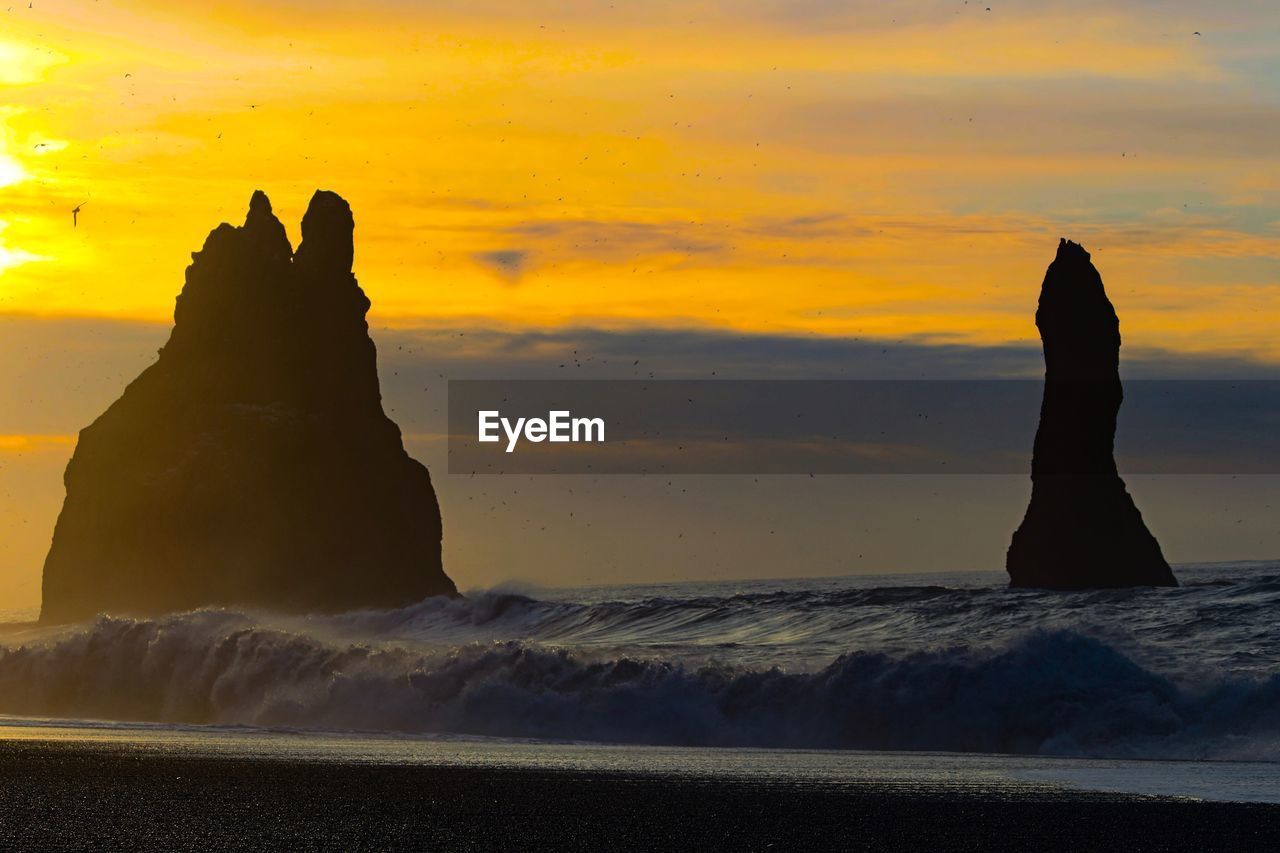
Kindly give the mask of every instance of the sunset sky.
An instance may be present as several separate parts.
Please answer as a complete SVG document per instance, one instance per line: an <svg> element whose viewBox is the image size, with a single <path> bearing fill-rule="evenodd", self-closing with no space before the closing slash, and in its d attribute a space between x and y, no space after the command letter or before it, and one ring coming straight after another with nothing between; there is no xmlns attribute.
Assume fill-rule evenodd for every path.
<svg viewBox="0 0 1280 853"><path fill-rule="evenodd" d="M357 221L356 275L372 300L379 340L479 328L497 335L675 329L758 338L796 336L988 347L1036 345L1031 317L1037 286L1060 235L1091 249L1122 319L1127 352L1280 363L1280 175L1274 165L1280 130L1280 7L1263 2L837 2L833 0L466 2L72 2L15 0L0 16L0 312L8 367L0 391L0 595L26 605L61 495L58 474L82 428L163 343L184 268L217 221L241 222L252 189L266 189L295 243L299 216L315 187L334 189L350 201ZM504 575L476 568L471 581L494 582Z"/></svg>
<svg viewBox="0 0 1280 853"><path fill-rule="evenodd" d="M737 329L1017 340L1026 336L1025 290L1061 233L1100 253L1133 342L1185 348L1244 348L1280 357L1272 336L1280 192L1273 159L1280 126L1280 12L1258 3L935 3L747 2L135 3L45 1L9 9L0 32L2 311L168 319L182 267L216 218L240 221L249 191L262 186L292 222L316 185L340 190L357 211L362 249L356 269L380 317L402 323L480 318L504 324L715 324ZM84 201L83 226L72 230L70 210Z"/></svg>

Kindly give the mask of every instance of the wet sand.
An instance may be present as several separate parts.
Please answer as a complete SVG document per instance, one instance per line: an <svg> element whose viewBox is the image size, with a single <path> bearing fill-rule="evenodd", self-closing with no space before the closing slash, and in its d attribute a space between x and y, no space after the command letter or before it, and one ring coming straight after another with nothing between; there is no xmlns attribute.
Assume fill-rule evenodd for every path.
<svg viewBox="0 0 1280 853"><path fill-rule="evenodd" d="M1280 806L1082 792L1049 785L1024 786L855 783L846 785L763 782L693 776L371 763L183 753L137 744L21 740L0 742L0 849L100 849L569 850L642 849L747 850L1127 850L1280 850Z"/></svg>

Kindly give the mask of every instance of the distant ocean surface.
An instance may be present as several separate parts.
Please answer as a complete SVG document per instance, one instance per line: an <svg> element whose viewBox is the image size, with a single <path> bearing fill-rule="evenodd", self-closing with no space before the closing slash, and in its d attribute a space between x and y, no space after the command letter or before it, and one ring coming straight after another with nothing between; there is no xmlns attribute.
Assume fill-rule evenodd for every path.
<svg viewBox="0 0 1280 853"><path fill-rule="evenodd" d="M20 718L94 720L399 735L464 736L662 746L996 753L1099 758L1280 762L1280 563L1178 566L1182 588L1064 593L1007 590L1002 573L966 573L477 592L462 600L431 599L405 609L303 617L249 611L205 610L152 619L110 618L56 629L15 623L0 627L0 713Z"/></svg>

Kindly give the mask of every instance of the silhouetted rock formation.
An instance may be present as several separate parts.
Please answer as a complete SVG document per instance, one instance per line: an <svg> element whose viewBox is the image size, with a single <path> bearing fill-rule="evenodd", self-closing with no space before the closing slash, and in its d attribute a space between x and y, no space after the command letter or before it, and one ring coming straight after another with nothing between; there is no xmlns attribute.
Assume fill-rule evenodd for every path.
<svg viewBox="0 0 1280 853"><path fill-rule="evenodd" d="M1062 589L1109 588L1139 586L1177 586L1177 582L1117 471L1113 454L1116 421L1123 394L1119 374L1120 324L1089 254L1079 245L1063 239L1043 283L1035 320L1041 334L1046 365L1044 393L1032 464L1033 493L1024 520L1013 536L1006 560L1011 586Z"/></svg>
<svg viewBox="0 0 1280 853"><path fill-rule="evenodd" d="M399 429L382 411L375 352L364 316L370 304L352 274L353 220L348 203L332 192L317 191L302 221L302 242L295 254L264 193L254 192L244 226L218 225L188 268L171 335L160 355L93 424L83 430L65 476L66 498L44 567L42 620L68 620L107 612L153 612L207 605L250 604L297 611L401 606L435 594L457 594L441 566L441 518L428 471L405 453Z"/></svg>

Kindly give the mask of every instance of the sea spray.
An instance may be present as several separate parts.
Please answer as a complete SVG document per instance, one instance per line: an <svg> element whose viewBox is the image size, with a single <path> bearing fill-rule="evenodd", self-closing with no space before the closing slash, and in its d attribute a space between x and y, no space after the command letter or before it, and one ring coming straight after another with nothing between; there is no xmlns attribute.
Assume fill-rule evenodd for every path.
<svg viewBox="0 0 1280 853"><path fill-rule="evenodd" d="M745 590L728 596L715 585L686 585L686 594L607 599L602 591L556 599L504 593L428 600L408 608L315 618L211 609L153 619L103 618L20 641L0 641L0 714L313 729L440 733L678 745L969 751L1119 757L1280 759L1280 688L1265 619L1280 592L1280 577L1257 571L1237 580L1156 593L1033 594L969 586L859 586L857 581L737 585ZM1126 613L1125 629L1106 622ZM823 658L834 642L846 648Z"/></svg>

